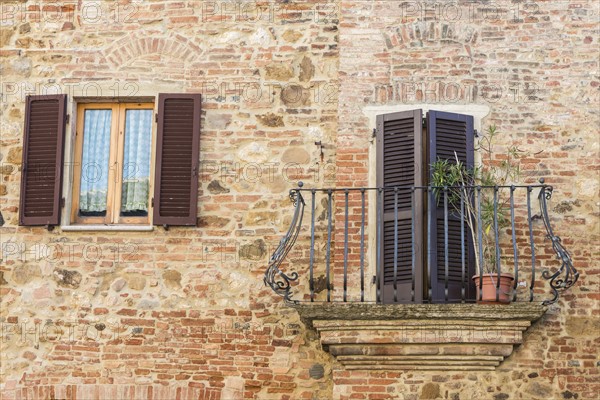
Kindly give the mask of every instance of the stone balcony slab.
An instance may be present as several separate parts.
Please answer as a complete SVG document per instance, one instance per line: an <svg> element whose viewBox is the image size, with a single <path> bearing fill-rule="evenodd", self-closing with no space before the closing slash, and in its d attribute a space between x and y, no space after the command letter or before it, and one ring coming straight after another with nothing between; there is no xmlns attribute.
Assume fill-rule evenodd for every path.
<svg viewBox="0 0 600 400"><path fill-rule="evenodd" d="M538 304L526 303L513 303L508 305L454 304L399 304L387 305L363 303L297 303L290 305L297 310L303 322L318 333L323 349L331 354L348 369L443 370L493 370L512 353L513 346L522 343L524 331L544 314L546 307Z"/></svg>

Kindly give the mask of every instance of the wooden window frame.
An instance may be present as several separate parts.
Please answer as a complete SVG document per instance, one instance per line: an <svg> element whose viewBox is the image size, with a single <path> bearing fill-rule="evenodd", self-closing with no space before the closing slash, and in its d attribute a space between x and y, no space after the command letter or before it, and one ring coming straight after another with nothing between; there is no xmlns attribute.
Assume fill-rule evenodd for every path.
<svg viewBox="0 0 600 400"><path fill-rule="evenodd" d="M155 157L155 132L156 128L153 121L151 135L149 191L148 196L148 212L146 217L124 217L120 216L122 188L122 178L124 153L125 125L126 110L135 109L149 109L155 112L155 102L136 102L118 103L114 102L86 103L77 103L77 116L74 155L74 169L72 191L71 213L70 220L73 225L149 225L151 221L151 216L153 212L152 197L154 190ZM107 206L106 215L101 217L79 216L79 203L81 183L83 149L84 123L85 111L90 109L111 109L112 113L109 153L108 185L107 194Z"/></svg>

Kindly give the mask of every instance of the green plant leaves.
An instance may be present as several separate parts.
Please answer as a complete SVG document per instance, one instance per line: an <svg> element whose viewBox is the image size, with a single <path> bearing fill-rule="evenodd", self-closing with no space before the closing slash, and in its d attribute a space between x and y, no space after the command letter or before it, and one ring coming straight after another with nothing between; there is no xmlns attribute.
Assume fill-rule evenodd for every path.
<svg viewBox="0 0 600 400"><path fill-rule="evenodd" d="M510 224L510 197L507 190L499 190L498 187L511 185L520 178L521 172L520 165L520 159L529 155L514 146L510 146L502 153L494 153L494 140L498 134L497 127L493 125L487 128L487 134L480 139L478 149L482 154L483 164L468 169L458 158L455 153L455 160L439 159L430 165L430 181L438 206L442 200L445 192L447 197L449 206L455 211L460 212L462 198L466 211L465 220L472 233L476 249L477 268L483 265L485 272L495 272L496 262L495 241L496 229L499 233ZM480 230L484 233L481 243L478 243L475 233ZM479 251L478 246L482 246L483 261L478 259ZM481 227L476 223L481 218ZM477 190L476 186L483 187Z"/></svg>

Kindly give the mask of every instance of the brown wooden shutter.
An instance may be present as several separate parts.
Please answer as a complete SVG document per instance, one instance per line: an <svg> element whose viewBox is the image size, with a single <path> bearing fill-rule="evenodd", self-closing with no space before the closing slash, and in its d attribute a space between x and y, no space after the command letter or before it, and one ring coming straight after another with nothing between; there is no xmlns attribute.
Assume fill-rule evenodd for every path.
<svg viewBox="0 0 600 400"><path fill-rule="evenodd" d="M158 121L155 172L154 201L153 224L158 225L196 225L197 216L198 176L200 133L201 94L159 94L158 103Z"/></svg>
<svg viewBox="0 0 600 400"><path fill-rule="evenodd" d="M412 214L411 209L412 195L409 186L423 186L422 110L414 110L377 116L377 187L405 186L398 191L397 218L398 234L397 247L395 237L396 218L395 211L395 194L393 190L384 191L382 201L384 206L379 208L382 225L379 229L382 242L379 248L381 263L380 286L382 290L382 302L387 303L400 302L405 303L413 301L413 289L415 302L422 302L422 278L423 258L421 245L423 237L423 192L416 190L416 201L414 206L415 224L414 239L411 227ZM413 286L413 248L411 244L415 242L414 289ZM396 257L396 294L394 297L394 271Z"/></svg>
<svg viewBox="0 0 600 400"><path fill-rule="evenodd" d="M24 132L19 218L19 225L29 226L42 225L60 225L63 162L65 125L66 121L66 95L27 96L26 101Z"/></svg>
<svg viewBox="0 0 600 400"><path fill-rule="evenodd" d="M439 159L455 161L455 151L459 160L469 168L474 166L474 141L473 116L436 111L429 111L427 118L428 144L428 165ZM468 226L464 224L464 236L466 241L464 252L465 271L463 280L463 261L462 257L460 213L448 211L448 302L461 301L461 291L464 283L466 299L474 299L474 286L470 278L475 272L473 244ZM434 210L435 215L432 219L432 226L428 226L428 234L431 241L431 249L428 259L431 274L432 298L434 302L446 302L445 254L444 210L443 201L439 204L433 195L429 202L429 210Z"/></svg>

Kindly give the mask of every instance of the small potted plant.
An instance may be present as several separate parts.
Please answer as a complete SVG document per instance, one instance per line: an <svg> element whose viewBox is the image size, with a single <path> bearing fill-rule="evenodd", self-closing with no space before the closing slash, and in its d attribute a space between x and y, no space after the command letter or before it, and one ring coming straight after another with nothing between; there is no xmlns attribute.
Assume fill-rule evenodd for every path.
<svg viewBox="0 0 600 400"><path fill-rule="evenodd" d="M452 212L460 213L462 197L465 210L464 214L465 222L471 234L475 249L475 261L477 274L472 277L475 282L477 300L484 303L508 303L512 300L514 276L509 273L500 273L499 293L497 297L498 273L498 253L494 227L497 222L498 231L508 226L510 211L509 204L510 198L495 187L509 185L520 177L520 170L518 160L526 155L515 146L510 146L500 160L492 160L494 139L497 134L496 126L490 126L485 136L480 139L479 145L482 155L482 163L472 168L468 168L455 156L455 160L439 159L431 164L431 186L434 186L434 194L439 202L444 192L442 188L446 187L445 194ZM494 200L496 203L496 223L494 220ZM478 271L483 271L481 278Z"/></svg>

